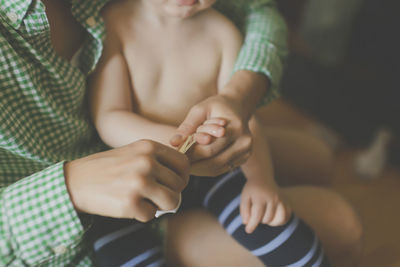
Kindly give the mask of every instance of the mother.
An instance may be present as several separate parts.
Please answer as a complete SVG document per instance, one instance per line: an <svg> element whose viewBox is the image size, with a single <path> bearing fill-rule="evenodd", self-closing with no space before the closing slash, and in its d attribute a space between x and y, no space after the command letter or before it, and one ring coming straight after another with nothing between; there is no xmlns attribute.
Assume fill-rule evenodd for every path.
<svg viewBox="0 0 400 267"><path fill-rule="evenodd" d="M83 241L91 222L90 214L134 218L146 221L154 217L155 208L142 200L153 196L146 180L157 180L157 174L167 167L184 181L188 178L188 163L186 158L172 150L149 141L140 141L119 149L100 152L107 148L99 142L88 116L85 105L86 77L94 68L101 54L104 29L99 13L106 1L69 1L53 0L33 1L25 0L7 1L1 0L0 13L0 160L0 265L10 266L62 265L87 266L92 264L89 249ZM188 116L181 128L181 134L189 133L197 120L207 113L227 118L236 123L224 141L207 151L197 151L198 163L193 164L192 173L206 168L215 174L227 171L232 160L239 162L250 146L247 134L247 121L261 96L266 93L266 100L272 96L282 68L282 57L285 53L285 29L272 1L244 1L220 2L221 10L234 16L244 7L248 16L232 19L242 24L246 34L246 40L236 66L236 71L228 85L234 87L244 102L242 110L226 105L231 115L225 114L211 100L199 104ZM257 259L224 235L216 222L202 211L181 214L170 221L171 251L174 260L186 266L258 266ZM288 193L288 198L293 200L293 209L318 232L330 256L347 254L353 255L359 240L358 222L348 204L332 193L313 188L302 188ZM202 242L207 236L198 234L198 225L207 226L218 243ZM305 208L314 199L319 205ZM145 166L161 166L159 171ZM214 249L220 252L212 258ZM143 195L147 188L150 194ZM153 190L159 184L152 184Z"/></svg>

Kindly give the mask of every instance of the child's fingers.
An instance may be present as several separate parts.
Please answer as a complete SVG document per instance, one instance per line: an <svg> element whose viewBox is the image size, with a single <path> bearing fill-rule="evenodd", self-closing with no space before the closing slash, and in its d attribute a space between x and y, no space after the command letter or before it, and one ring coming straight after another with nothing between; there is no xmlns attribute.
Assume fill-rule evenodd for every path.
<svg viewBox="0 0 400 267"><path fill-rule="evenodd" d="M198 144L203 145L207 145L213 142L214 139L213 136L210 135L206 133L196 133L194 136L195 139Z"/></svg>
<svg viewBox="0 0 400 267"><path fill-rule="evenodd" d="M260 205L252 203L251 210L251 212L249 220L246 226L245 231L250 234L251 233L254 231L260 222L264 214L265 210L265 205Z"/></svg>
<svg viewBox="0 0 400 267"><path fill-rule="evenodd" d="M241 197L240 208L240 213L242 218L243 224L247 224L249 220L250 216L251 204L250 198L242 195Z"/></svg>
<svg viewBox="0 0 400 267"><path fill-rule="evenodd" d="M219 118L211 118L207 120L202 124L214 124L222 126L226 126L227 122L225 119Z"/></svg>
<svg viewBox="0 0 400 267"><path fill-rule="evenodd" d="M276 205L271 203L267 203L266 210L266 211L262 220L263 225L264 224L268 224L269 225L274 218L276 210Z"/></svg>
<svg viewBox="0 0 400 267"><path fill-rule="evenodd" d="M205 133L215 137L220 137L224 136L225 132L225 128L219 125L215 124L203 124L197 128L196 133Z"/></svg>
<svg viewBox="0 0 400 267"><path fill-rule="evenodd" d="M195 138L196 142L197 142L202 145L207 145L214 141L214 137L221 137L225 135L225 128L219 125L215 124L208 124L204 125L199 126L196 131Z"/></svg>
<svg viewBox="0 0 400 267"><path fill-rule="evenodd" d="M279 226L284 224L288 221L289 217L287 214L285 206L281 201L277 206L274 218L273 219L269 224L271 226Z"/></svg>

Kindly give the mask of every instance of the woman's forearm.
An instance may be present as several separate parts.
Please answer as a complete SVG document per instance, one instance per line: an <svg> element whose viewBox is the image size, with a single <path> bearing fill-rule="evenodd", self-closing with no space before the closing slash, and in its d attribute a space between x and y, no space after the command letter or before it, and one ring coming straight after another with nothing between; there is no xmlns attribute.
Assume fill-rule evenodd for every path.
<svg viewBox="0 0 400 267"><path fill-rule="evenodd" d="M250 71L246 70L241 70L234 73L226 86L220 90L220 94L228 96L230 98L238 101L242 107L243 116L248 119L253 115L259 103L266 93L268 89L269 85L268 78L263 74Z"/></svg>
<svg viewBox="0 0 400 267"><path fill-rule="evenodd" d="M236 61L233 71L233 73L239 72L246 70L254 74L261 73L268 77L268 90L264 91L263 97L257 100L257 104L265 103L269 102L279 94L278 87L282 74L285 57L288 53L287 40L287 29L286 24L279 12L275 0L259 0L255 1L243 0L235 1L218 1L216 5L218 10L231 19L242 32L244 36L244 42Z"/></svg>

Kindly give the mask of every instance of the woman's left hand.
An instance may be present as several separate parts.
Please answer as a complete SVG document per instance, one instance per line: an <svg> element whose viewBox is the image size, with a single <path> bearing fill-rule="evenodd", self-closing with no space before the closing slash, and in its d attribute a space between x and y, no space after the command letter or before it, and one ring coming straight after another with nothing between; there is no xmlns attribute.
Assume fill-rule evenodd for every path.
<svg viewBox="0 0 400 267"><path fill-rule="evenodd" d="M220 118L226 121L224 136L217 138L208 144L202 144L201 140L198 140L198 144L194 147L189 156L192 163L191 170L191 174L206 176L215 176L228 171L231 169L240 165L246 161L250 155L252 140L248 125L248 119L243 114L240 102L226 95L219 94L208 98L193 107L189 112L187 116L178 129L178 135L171 139L171 144L177 146L188 136L196 131L204 122L213 118ZM196 138L202 138L202 135Z"/></svg>
<svg viewBox="0 0 400 267"><path fill-rule="evenodd" d="M250 156L252 144L252 138L249 129L248 123L250 118L256 110L257 105L260 101L268 88L268 79L264 74L243 70L239 70L233 75L228 83L224 87L219 90L219 94L208 98L194 106L189 112L182 124L178 127L177 134L171 140L171 145L178 146L188 136L196 132L198 128L207 120L214 118L219 118L226 121L224 137L218 137L215 141L208 136L204 135L199 135L197 139L198 143L190 152L189 156L192 163L191 174L206 176L215 176L231 170L245 162Z"/></svg>

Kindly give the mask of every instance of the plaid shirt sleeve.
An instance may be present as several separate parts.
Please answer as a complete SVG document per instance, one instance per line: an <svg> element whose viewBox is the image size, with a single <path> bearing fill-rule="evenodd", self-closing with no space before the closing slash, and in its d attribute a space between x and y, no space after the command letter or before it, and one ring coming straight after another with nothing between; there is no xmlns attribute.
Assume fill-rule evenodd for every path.
<svg viewBox="0 0 400 267"><path fill-rule="evenodd" d="M78 215L70 200L64 177L64 162L106 149L99 141L87 113L82 111L86 88L86 77L88 72L93 69L100 54L104 32L99 12L104 1L73 1L72 8L73 16L88 30L82 45L82 51L75 66L55 53L51 43L49 27L44 4L40 1L13 0L15 1L0 0L0 266L92 266L90 250L83 237L88 225L85 219L90 219L89 215Z"/></svg>
<svg viewBox="0 0 400 267"><path fill-rule="evenodd" d="M244 42L234 67L234 72L240 70L248 70L265 74L270 80L270 87L264 99L264 105L273 99L278 96L278 87L282 75L284 59L288 53L287 42L287 29L284 21L278 11L274 0L244 0L242 1L236 1L236 5L227 1L220 1L219 5L221 11L235 22L244 33ZM245 12L243 21L239 16ZM229 5L232 7L226 7L226 12L224 8ZM235 9L242 9L236 11Z"/></svg>
<svg viewBox="0 0 400 267"><path fill-rule="evenodd" d="M26 266L68 264L69 260L73 259L82 251L81 240L84 230L75 210L71 204L64 180L63 167L63 162L60 162L2 189L0 193L1 208L0 213L0 266Z"/></svg>

